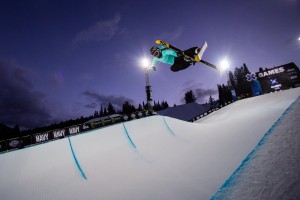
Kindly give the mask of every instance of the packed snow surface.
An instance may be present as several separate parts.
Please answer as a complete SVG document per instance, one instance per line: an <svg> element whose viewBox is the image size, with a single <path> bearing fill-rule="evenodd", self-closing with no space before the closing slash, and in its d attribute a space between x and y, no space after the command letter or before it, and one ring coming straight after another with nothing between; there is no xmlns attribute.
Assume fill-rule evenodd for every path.
<svg viewBox="0 0 300 200"><path fill-rule="evenodd" d="M265 199L280 200L284 199L295 200L300 200L300 128L300 97L286 110L282 116L266 134L256 147L247 157L236 171L212 198L213 200L224 199L228 200L235 199L243 200L254 199Z"/></svg>
<svg viewBox="0 0 300 200"><path fill-rule="evenodd" d="M7 200L23 199L34 200L66 199L79 200L85 199L92 200L104 199L108 200L175 199L182 200L197 199L208 199L213 196L235 171L253 150L264 136L292 103L296 101L300 93L300 88L265 95L238 101L217 111L194 123L185 122L172 118L160 116L150 117L91 131L83 134L47 143L0 155L0 198ZM285 126L296 126L294 122L286 119ZM282 127L277 134L285 134L287 128ZM284 158L279 158L268 152L273 157L284 162ZM258 179L256 184L265 184Z"/></svg>

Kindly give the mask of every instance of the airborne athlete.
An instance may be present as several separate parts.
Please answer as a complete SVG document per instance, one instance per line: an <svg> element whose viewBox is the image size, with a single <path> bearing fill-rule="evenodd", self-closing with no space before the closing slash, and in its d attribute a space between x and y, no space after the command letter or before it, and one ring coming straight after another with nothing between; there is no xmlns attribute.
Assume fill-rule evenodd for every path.
<svg viewBox="0 0 300 200"><path fill-rule="evenodd" d="M153 46L150 50L151 55L155 56L154 57L151 64L150 68L152 68L155 72L159 62L160 62L171 65L170 69L174 72L175 72L186 69L187 68L191 65L193 64L193 65L197 62L201 62L217 70L216 66L213 65L205 61L201 60L202 57L205 50L208 46L206 42L205 42L201 48L197 47L193 47L183 51L163 41L159 40L155 42L159 45L157 46Z"/></svg>

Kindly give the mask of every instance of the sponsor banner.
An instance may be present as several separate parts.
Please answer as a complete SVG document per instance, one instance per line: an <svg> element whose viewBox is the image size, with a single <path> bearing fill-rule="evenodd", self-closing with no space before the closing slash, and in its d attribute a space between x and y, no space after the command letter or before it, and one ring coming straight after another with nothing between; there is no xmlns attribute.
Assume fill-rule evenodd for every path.
<svg viewBox="0 0 300 200"><path fill-rule="evenodd" d="M0 141L0 152L3 152L7 150L7 146L6 141L2 140L4 141Z"/></svg>
<svg viewBox="0 0 300 200"><path fill-rule="evenodd" d="M264 71L260 72L257 73L258 77L260 78L272 76L278 74L285 72L285 71L284 67L278 67L276 68L268 69Z"/></svg>
<svg viewBox="0 0 300 200"><path fill-rule="evenodd" d="M82 131L84 131L82 132L87 131L92 129L90 125L91 124L83 124L82 127Z"/></svg>
<svg viewBox="0 0 300 200"><path fill-rule="evenodd" d="M54 130L50 133L52 134L52 138L55 139L64 138L67 134L66 135L67 131L66 129L56 129L58 130Z"/></svg>
<svg viewBox="0 0 300 200"><path fill-rule="evenodd" d="M18 138L14 138L14 139L7 140L7 150L9 150L18 149L22 147L22 143L23 143L22 139Z"/></svg>
<svg viewBox="0 0 300 200"><path fill-rule="evenodd" d="M300 85L300 75L298 67L293 63L290 63L283 65L269 69L261 70L255 74L258 76L258 80L264 93L275 92L273 91L283 90L295 87L297 87L298 82Z"/></svg>
<svg viewBox="0 0 300 200"><path fill-rule="evenodd" d="M131 119L136 119L136 114L134 113L133 112L130 116Z"/></svg>
<svg viewBox="0 0 300 200"><path fill-rule="evenodd" d="M19 138L15 138L7 140L0 141L0 152L3 152L11 150L18 149L28 146L41 143L47 142L52 140L59 139L63 138L69 135L75 135L92 129L99 128L114 124L121 122L137 119L158 114L152 111L141 111L139 112L133 113L130 115L121 115L109 117L105 118L101 120L83 124L73 126L66 128L53 130L35 134L31 135L23 136Z"/></svg>
<svg viewBox="0 0 300 200"><path fill-rule="evenodd" d="M138 118L142 118L143 117L143 113L142 112L138 112L137 115Z"/></svg>
<svg viewBox="0 0 300 200"><path fill-rule="evenodd" d="M36 134L32 136L33 138L32 137L33 144L37 143L41 143L46 142L53 139L51 132L49 132L51 131L47 132Z"/></svg>
<svg viewBox="0 0 300 200"><path fill-rule="evenodd" d="M77 126L72 126L65 129L67 129L66 134L67 135L74 135L79 133L82 132L83 128L82 130L82 125L75 125Z"/></svg>
<svg viewBox="0 0 300 200"><path fill-rule="evenodd" d="M124 115L123 118L124 121L126 121L130 118L126 115Z"/></svg>

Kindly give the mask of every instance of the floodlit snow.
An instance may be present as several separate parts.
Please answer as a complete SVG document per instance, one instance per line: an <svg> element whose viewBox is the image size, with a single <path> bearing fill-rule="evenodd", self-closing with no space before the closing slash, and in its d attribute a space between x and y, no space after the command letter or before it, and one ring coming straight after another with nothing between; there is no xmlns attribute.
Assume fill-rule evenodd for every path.
<svg viewBox="0 0 300 200"><path fill-rule="evenodd" d="M300 151L300 97L285 112L283 115L267 133L254 150L245 160L242 164L225 184L220 189L213 198L214 200L221 199L237 199L241 200L254 199L270 199L274 200L291 199L300 200L300 159L299 155Z"/></svg>
<svg viewBox="0 0 300 200"><path fill-rule="evenodd" d="M167 199L171 200L208 199L213 196L238 167L290 105L300 96L300 88L298 88L238 101L211 114L194 123L187 122L167 117L154 116L88 132L77 136L69 137L79 165L77 166L72 154L68 138L63 139L0 155L0 199L10 200L21 199L36 200L65 199L80 200L84 199L91 200L103 199L108 200L123 199L121 200ZM276 134L285 134L286 130L299 125L291 120L285 120L285 127L278 129ZM255 171L242 177L263 175ZM273 155L270 159L285 160ZM265 183L258 180L257 185ZM83 178L83 172L87 179ZM239 187L238 182L235 187Z"/></svg>

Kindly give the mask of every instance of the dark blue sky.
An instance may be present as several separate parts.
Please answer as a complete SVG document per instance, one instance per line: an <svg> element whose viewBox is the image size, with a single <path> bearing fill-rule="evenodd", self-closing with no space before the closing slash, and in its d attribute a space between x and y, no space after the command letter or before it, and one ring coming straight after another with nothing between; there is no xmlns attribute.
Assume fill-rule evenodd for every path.
<svg viewBox="0 0 300 200"><path fill-rule="evenodd" d="M0 122L9 125L17 124L23 127L33 127L54 121L91 115L95 110L99 110L101 104L106 105L110 102L119 109L126 100L137 106L145 100L145 82L144 71L139 65L139 59L146 56L150 59L149 50L157 39L162 39L182 49L202 45L205 40L209 45L202 59L218 65L226 56L232 69L245 63L251 71L256 72L259 67L271 67L293 62L298 66L300 65L300 41L296 40L300 37L300 4L298 0L264 0L242 1L234 0L186 1L182 2L172 1L136 1L132 0L122 1L92 1L88 0L80 1L30 0L24 1L2 0L0 8L0 69L1 73L0 88ZM226 83L226 76L200 64L191 67L186 70L175 73L170 70L168 65L160 64L156 72L150 72L150 80L153 91L153 98L157 101L166 100L170 106L182 104L185 91L192 89L196 93L199 103L206 102L210 94L217 99L217 84Z"/></svg>

